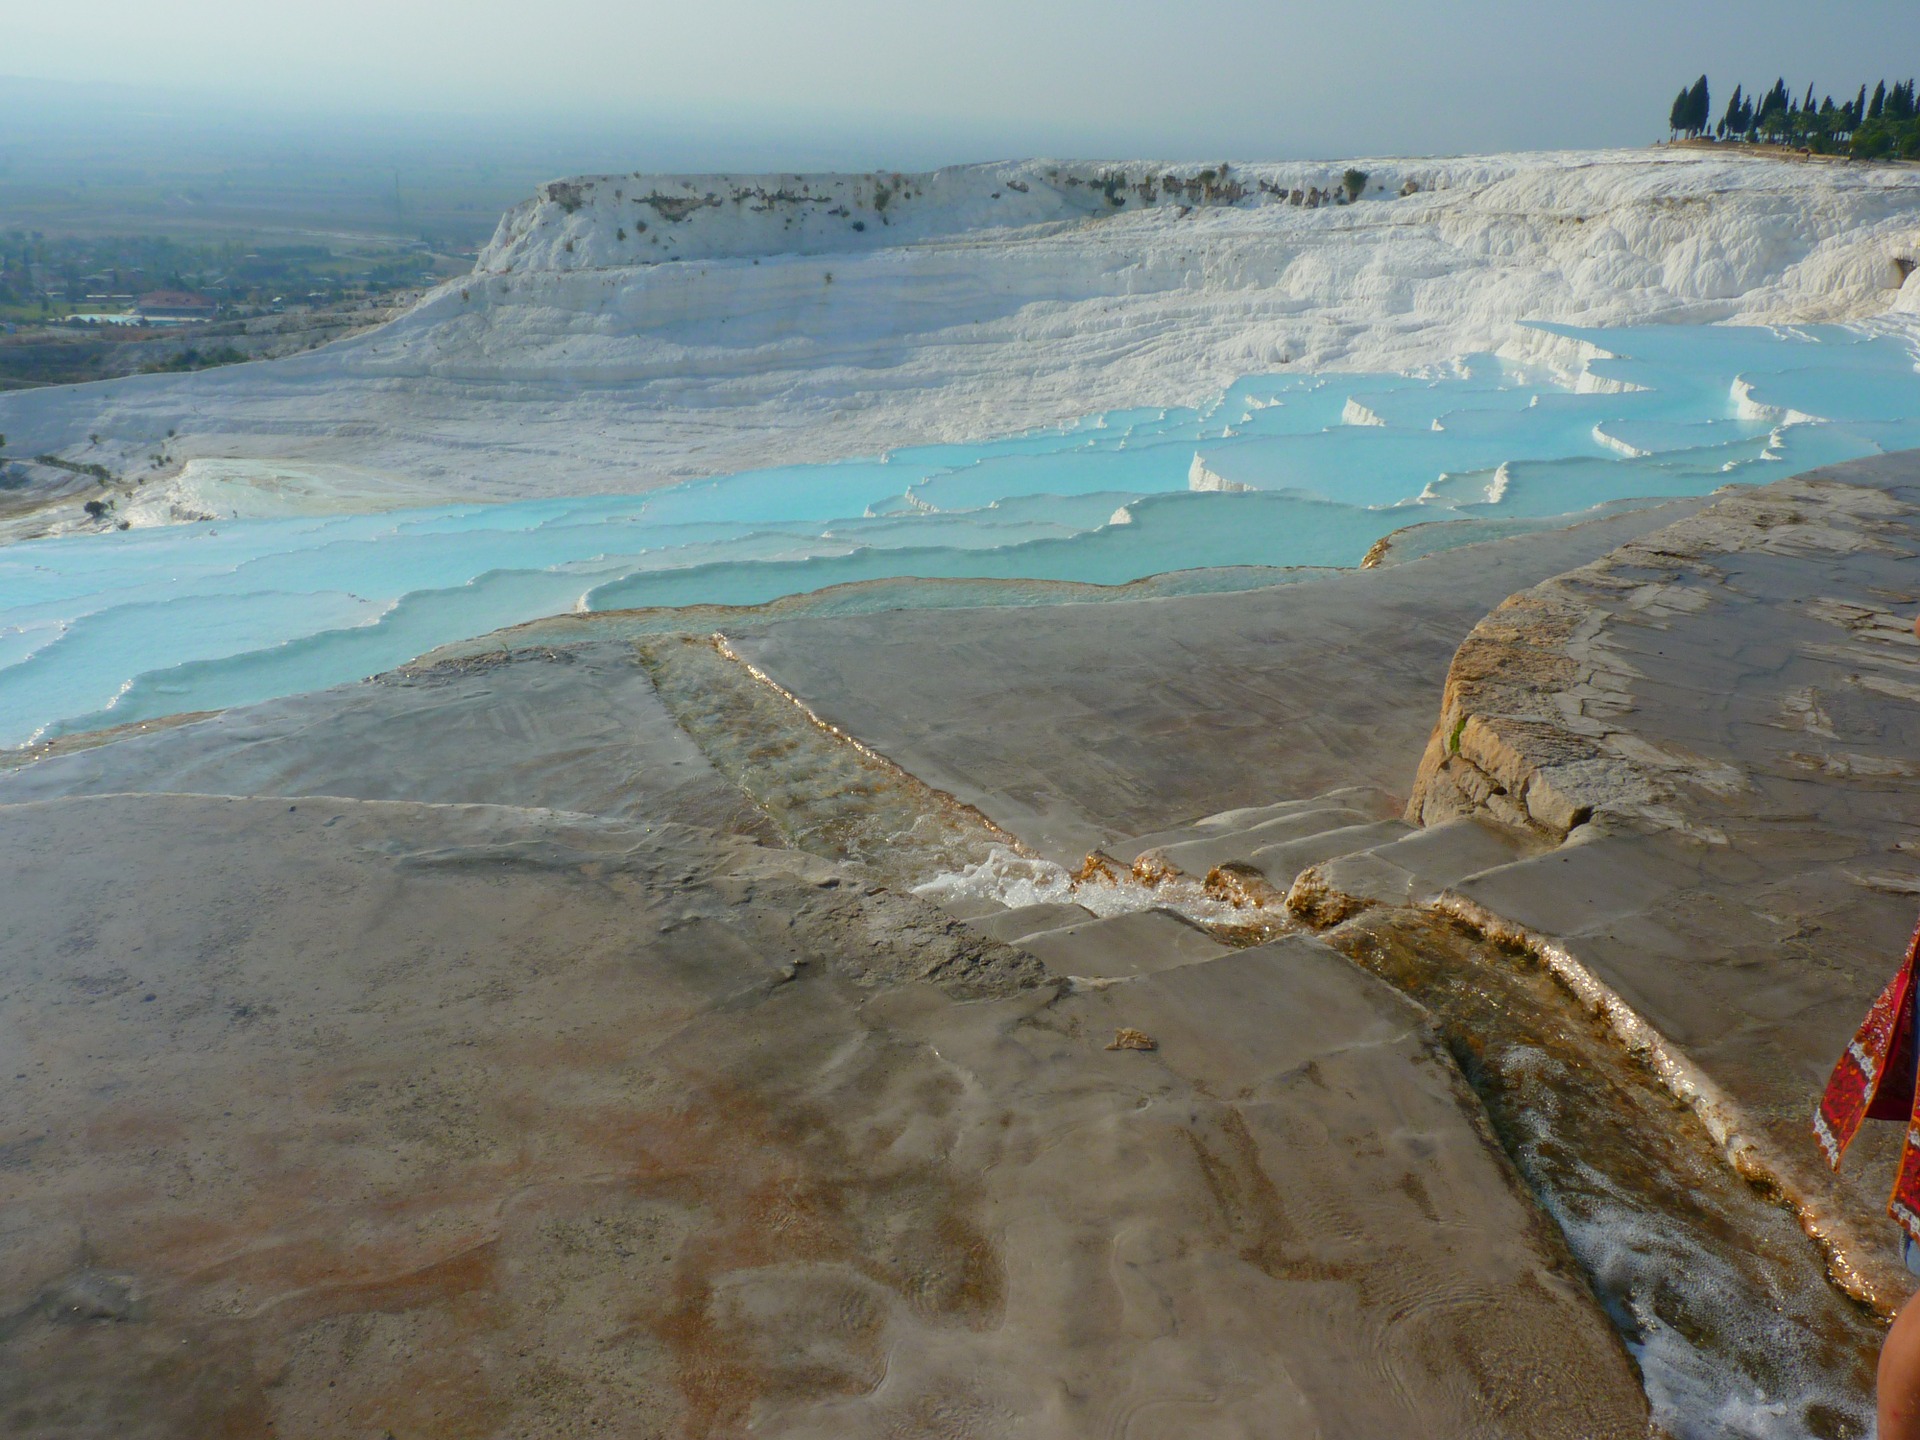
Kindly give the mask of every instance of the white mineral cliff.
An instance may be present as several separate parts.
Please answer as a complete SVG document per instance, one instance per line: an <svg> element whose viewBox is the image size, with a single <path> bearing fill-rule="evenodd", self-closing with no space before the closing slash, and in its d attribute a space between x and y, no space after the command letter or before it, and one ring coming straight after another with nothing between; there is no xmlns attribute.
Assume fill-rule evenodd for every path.
<svg viewBox="0 0 1920 1440"><path fill-rule="evenodd" d="M1354 162L1369 178L1357 204L1338 203L1345 163L1228 166L1020 163L957 167L921 175L599 177L553 182L505 217L471 276L441 287L394 323L303 356L188 375L151 376L0 396L0 427L14 456L52 452L137 475L169 474L195 456L340 465L391 477L406 493L492 498L639 490L700 474L882 451L904 443L1005 433L1118 406L1194 403L1239 375L1274 370L1407 369L1478 351L1572 365L1576 347L1520 327L1528 319L1579 323L1840 321L1920 315L1920 284L1905 283L1920 252L1920 170L1788 162L1679 150Z"/></svg>

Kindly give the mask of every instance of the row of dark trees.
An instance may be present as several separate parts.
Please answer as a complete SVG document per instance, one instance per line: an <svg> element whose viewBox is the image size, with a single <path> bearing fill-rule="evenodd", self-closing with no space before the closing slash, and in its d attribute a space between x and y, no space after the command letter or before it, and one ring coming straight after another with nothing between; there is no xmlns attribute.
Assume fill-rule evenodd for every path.
<svg viewBox="0 0 1920 1440"><path fill-rule="evenodd" d="M1701 135L1710 125L1710 96L1707 76L1702 75L1693 86L1682 89L1676 97L1671 108L1669 120L1670 134Z"/></svg>
<svg viewBox="0 0 1920 1440"><path fill-rule="evenodd" d="M1698 137L1712 133L1724 141L1767 142L1794 145L1825 154L1845 153L1860 158L1920 158L1920 107L1914 80L1876 85L1870 96L1864 83L1855 97L1838 103L1830 95L1819 99L1813 86L1800 98L1780 79L1763 94L1749 94L1738 84L1717 126L1713 123L1708 78L1704 75L1676 96L1669 115L1670 135Z"/></svg>

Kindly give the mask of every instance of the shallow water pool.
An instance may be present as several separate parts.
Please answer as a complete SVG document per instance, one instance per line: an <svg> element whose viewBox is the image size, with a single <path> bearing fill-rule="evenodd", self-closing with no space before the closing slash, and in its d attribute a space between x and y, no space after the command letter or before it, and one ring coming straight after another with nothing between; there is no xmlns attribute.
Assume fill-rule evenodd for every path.
<svg viewBox="0 0 1920 1440"><path fill-rule="evenodd" d="M1703 494L1727 483L1763 483L1826 463L1920 445L1920 378L1910 337L1871 328L1770 329L1708 326L1596 331L1540 327L1592 348L1583 372L1568 378L1472 355L1433 374L1248 376L1201 408L1110 412L1051 430L973 444L912 447L881 457L739 474L640 495L195 523L29 542L0 549L0 746L184 711L218 708L363 678L450 642L553 612L691 604L756 604L841 583L898 577L1035 579L1115 584L1186 568L1354 565L1383 535L1426 520L1570 518L1606 502ZM1258 568L1225 583L1261 583Z"/></svg>

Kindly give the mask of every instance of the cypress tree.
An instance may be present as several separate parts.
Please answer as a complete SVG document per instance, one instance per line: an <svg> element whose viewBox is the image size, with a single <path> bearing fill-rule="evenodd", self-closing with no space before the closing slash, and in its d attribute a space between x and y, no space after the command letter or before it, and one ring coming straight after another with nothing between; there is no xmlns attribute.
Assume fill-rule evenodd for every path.
<svg viewBox="0 0 1920 1440"><path fill-rule="evenodd" d="M1737 84L1729 103L1721 125L1721 133L1742 133L1744 129L1740 122L1743 103L1741 86Z"/></svg>
<svg viewBox="0 0 1920 1440"><path fill-rule="evenodd" d="M1783 79L1777 79L1775 85L1764 98L1755 119L1754 128L1759 133L1770 136L1777 135L1784 127L1784 121L1791 107L1791 102Z"/></svg>
<svg viewBox="0 0 1920 1440"><path fill-rule="evenodd" d="M1753 132L1757 137L1765 132L1769 124L1773 108L1773 98L1770 92L1761 102L1754 118Z"/></svg>
<svg viewBox="0 0 1920 1440"><path fill-rule="evenodd" d="M1711 124L1708 76L1702 74L1692 88L1689 98L1689 117L1691 130L1696 136L1705 133Z"/></svg>
<svg viewBox="0 0 1920 1440"><path fill-rule="evenodd" d="M1867 100L1866 85L1862 83L1858 94L1849 111L1849 127L1856 130L1865 118Z"/></svg>
<svg viewBox="0 0 1920 1440"><path fill-rule="evenodd" d="M1866 118L1870 120L1877 120L1882 118L1887 96L1887 89L1885 81L1881 80L1876 86L1866 112Z"/></svg>
<svg viewBox="0 0 1920 1440"><path fill-rule="evenodd" d="M1687 90L1682 89L1677 95L1670 109L1669 123L1670 137L1680 132L1685 128L1689 113L1690 99Z"/></svg>

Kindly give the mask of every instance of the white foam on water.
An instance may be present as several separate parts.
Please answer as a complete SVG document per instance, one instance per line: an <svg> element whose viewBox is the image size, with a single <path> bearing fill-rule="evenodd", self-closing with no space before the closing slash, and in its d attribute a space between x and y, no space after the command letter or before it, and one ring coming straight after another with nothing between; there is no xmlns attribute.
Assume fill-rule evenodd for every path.
<svg viewBox="0 0 1920 1440"><path fill-rule="evenodd" d="M1188 881L1148 886L1128 876L1079 879L1059 864L996 846L980 861L915 886L913 892L941 904L987 900L1011 909L1042 903L1077 904L1103 919L1153 908L1168 909L1203 924L1241 925L1259 916L1205 895L1198 884Z"/></svg>
<svg viewBox="0 0 1920 1440"><path fill-rule="evenodd" d="M1792 1217L1754 1192L1715 1155L1698 1157L1711 1171L1697 1176L1642 1176L1638 1193L1570 1153L1559 1126L1607 1124L1606 1120L1565 1111L1563 1061L1524 1045L1504 1047L1499 1058L1509 1082L1519 1081L1533 1101L1515 1117L1523 1160L1536 1174L1557 1176L1535 1191L1613 1314L1636 1361L1658 1430L1676 1440L1808 1440L1808 1412L1819 1411L1863 1427L1871 1411L1871 1396L1844 1389L1833 1370L1822 1370L1819 1306L1851 1306L1821 1273L1818 1257ZM1692 1222L1682 1219L1667 1186L1689 1182ZM1821 1295L1792 1293L1811 1271ZM1683 1309L1695 1331L1691 1335L1672 1320ZM1790 1247L1793 1264L1783 1264L1779 1246Z"/></svg>
<svg viewBox="0 0 1920 1440"><path fill-rule="evenodd" d="M1729 1357L1766 1350L1776 1357L1785 1349L1778 1336L1768 1345L1769 1315L1740 1316L1734 1308L1753 1299L1752 1288L1718 1256L1688 1241L1653 1211L1603 1207L1581 1220L1559 1211L1556 1215L1579 1259L1612 1291L1632 1294L1630 1349L1638 1365L1655 1420L1675 1440L1807 1440L1806 1412L1816 1406L1839 1414L1860 1413L1867 1397L1839 1391L1812 1367L1776 1382L1776 1394L1729 1366ZM1660 1316L1657 1293L1663 1285L1684 1285L1699 1293L1720 1293L1725 1299L1718 1319L1724 1326L1715 1349L1704 1349Z"/></svg>

